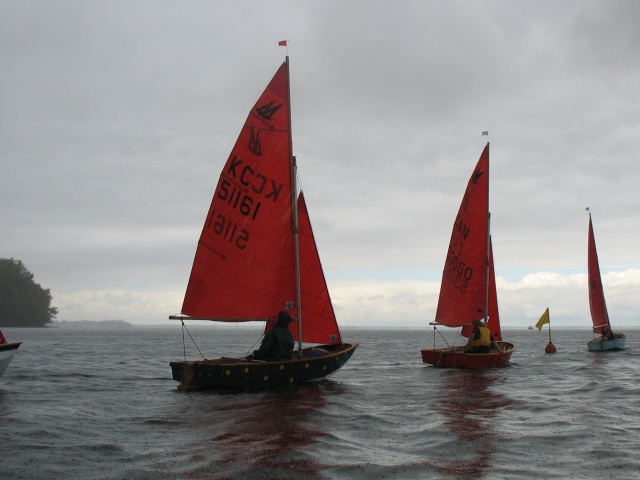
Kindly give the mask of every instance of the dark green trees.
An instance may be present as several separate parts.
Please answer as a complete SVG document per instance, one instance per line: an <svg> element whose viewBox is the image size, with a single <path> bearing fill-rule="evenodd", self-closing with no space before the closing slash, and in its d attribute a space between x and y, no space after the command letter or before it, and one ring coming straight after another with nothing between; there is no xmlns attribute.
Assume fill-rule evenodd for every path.
<svg viewBox="0 0 640 480"><path fill-rule="evenodd" d="M57 314L57 308L51 306L51 295L49 289L44 289L33 280L33 275L20 260L0 258L0 326L9 327L40 327L50 323Z"/></svg>

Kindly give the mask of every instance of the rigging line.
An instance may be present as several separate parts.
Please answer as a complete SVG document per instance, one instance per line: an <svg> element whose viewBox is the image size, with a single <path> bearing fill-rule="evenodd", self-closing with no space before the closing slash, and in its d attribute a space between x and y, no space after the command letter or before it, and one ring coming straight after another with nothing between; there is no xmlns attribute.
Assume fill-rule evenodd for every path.
<svg viewBox="0 0 640 480"><path fill-rule="evenodd" d="M464 339L465 343L465 347L467 345L472 335L471 333L469 337L462 336L462 328L458 333L457 339L459 340ZM498 342L498 340L495 341ZM500 342L502 341L501 339Z"/></svg>
<svg viewBox="0 0 640 480"><path fill-rule="evenodd" d="M601 282L603 286L603 292L606 288L606 296L609 300L607 303L607 307L613 307L614 317L616 321L616 327L618 326L620 318L617 309L617 307L614 296L613 296L608 284L605 285L604 282ZM607 311L607 315L609 319L609 323L611 324L611 317Z"/></svg>
<svg viewBox="0 0 640 480"><path fill-rule="evenodd" d="M447 340L439 330L438 331L435 325L434 326L434 349L435 347L435 334L436 330L437 332L440 337L445 343L448 346L446 347L451 347L451 346Z"/></svg>
<svg viewBox="0 0 640 480"><path fill-rule="evenodd" d="M255 348L258 343L264 336L264 334L260 336L249 349L246 354L245 356L251 354L252 354L253 349Z"/></svg>
<svg viewBox="0 0 640 480"><path fill-rule="evenodd" d="M297 195L298 195L304 191L303 185L302 184L302 180L298 169L296 169L296 177L298 193Z"/></svg>
<svg viewBox="0 0 640 480"><path fill-rule="evenodd" d="M182 331L183 349L183 354L185 362L186 362L186 347L184 331L185 331L185 327L184 322L180 322L182 323Z"/></svg>
<svg viewBox="0 0 640 480"><path fill-rule="evenodd" d="M184 340L184 331L186 330L194 345L204 360L206 360L205 356L203 355L201 351L190 332L186 326L183 320L181 320L182 325L183 329L183 347L185 351L185 361L186 359L186 346Z"/></svg>

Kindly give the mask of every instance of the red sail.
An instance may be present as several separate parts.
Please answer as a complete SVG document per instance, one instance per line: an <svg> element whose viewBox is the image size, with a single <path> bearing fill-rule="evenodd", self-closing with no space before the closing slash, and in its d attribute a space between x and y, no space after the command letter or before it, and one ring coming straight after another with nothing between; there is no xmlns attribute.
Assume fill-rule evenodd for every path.
<svg viewBox="0 0 640 480"><path fill-rule="evenodd" d="M489 183L489 144L487 144L469 181L454 224L444 268L437 310L435 319L437 323L451 327L456 327L469 324L476 319L483 319L485 315L487 288L487 279Z"/></svg>
<svg viewBox="0 0 640 480"><path fill-rule="evenodd" d="M489 267L490 271L489 278L489 303L488 310L489 318L487 324L487 326L496 341L500 341L502 340L500 324L496 282L494 265L492 244L490 239L489 251Z"/></svg>
<svg viewBox="0 0 640 480"><path fill-rule="evenodd" d="M594 333L601 334L601 327L605 325L610 327L599 266L594 233L592 225L591 214L589 220L588 249L588 270L589 302L593 326Z"/></svg>
<svg viewBox="0 0 640 480"><path fill-rule="evenodd" d="M294 252L292 230L290 163L291 159L288 64L284 62L250 112L220 176L199 241L181 312L192 317L234 321L272 318L290 302L295 302Z"/></svg>
<svg viewBox="0 0 640 480"><path fill-rule="evenodd" d="M342 341L320 260L311 225L310 218L302 192L298 198L299 247L300 251L302 326L302 341L311 343L340 344ZM292 324L292 330L297 340L297 326Z"/></svg>
<svg viewBox="0 0 640 480"><path fill-rule="evenodd" d="M496 341L501 341L502 339L499 315L495 274L492 245L490 239L489 266L489 304L488 306L489 318L487 322L487 326ZM461 336L470 337L473 331L473 325L466 325L462 327Z"/></svg>

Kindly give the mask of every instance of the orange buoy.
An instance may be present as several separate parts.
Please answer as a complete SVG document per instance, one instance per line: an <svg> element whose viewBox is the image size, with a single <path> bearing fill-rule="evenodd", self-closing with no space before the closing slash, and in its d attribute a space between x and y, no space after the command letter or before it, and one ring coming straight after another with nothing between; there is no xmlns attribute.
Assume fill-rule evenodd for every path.
<svg viewBox="0 0 640 480"><path fill-rule="evenodd" d="M556 348L550 340L549 342L545 348L545 353L556 353Z"/></svg>

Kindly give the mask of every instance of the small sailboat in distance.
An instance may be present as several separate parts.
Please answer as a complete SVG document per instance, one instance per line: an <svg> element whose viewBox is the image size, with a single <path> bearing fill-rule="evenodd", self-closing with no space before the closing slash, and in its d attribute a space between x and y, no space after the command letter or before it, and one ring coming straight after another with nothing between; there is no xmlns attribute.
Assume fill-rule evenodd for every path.
<svg viewBox="0 0 640 480"><path fill-rule="evenodd" d="M597 251L591 215L588 207L589 217L588 248L588 285L590 312L592 318L593 332L595 337L587 343L588 351L611 351L624 350L626 347L626 335L619 333L614 333L611 329L610 321L605 300L604 291L601 276Z"/></svg>
<svg viewBox="0 0 640 480"><path fill-rule="evenodd" d="M450 368L490 368L507 366L514 348L514 344L502 341L495 277L493 254L490 235L489 192L489 143L487 143L469 181L454 224L444 268L435 320L430 324L434 326L434 348L421 350L423 362L437 367ZM479 323L478 327L488 329L498 348L491 348L489 353L472 353L467 345L436 348L436 326L441 325L448 327L462 327L461 335L471 337L474 328L473 323ZM485 329L485 337L489 336Z"/></svg>
<svg viewBox="0 0 640 480"><path fill-rule="evenodd" d="M327 377L342 367L354 353L358 343L344 343L338 326L320 261L304 196L298 191L296 159L292 153L290 110L289 63L287 56L249 114L220 176L198 244L181 312L169 318L181 320L184 329L186 320L207 320L223 322L265 322L265 334L274 328L279 312L287 312L294 320L288 327L298 347L291 358L277 361L256 361L251 356L207 358L171 362L172 374L183 390L202 388L255 390L294 385Z"/></svg>

